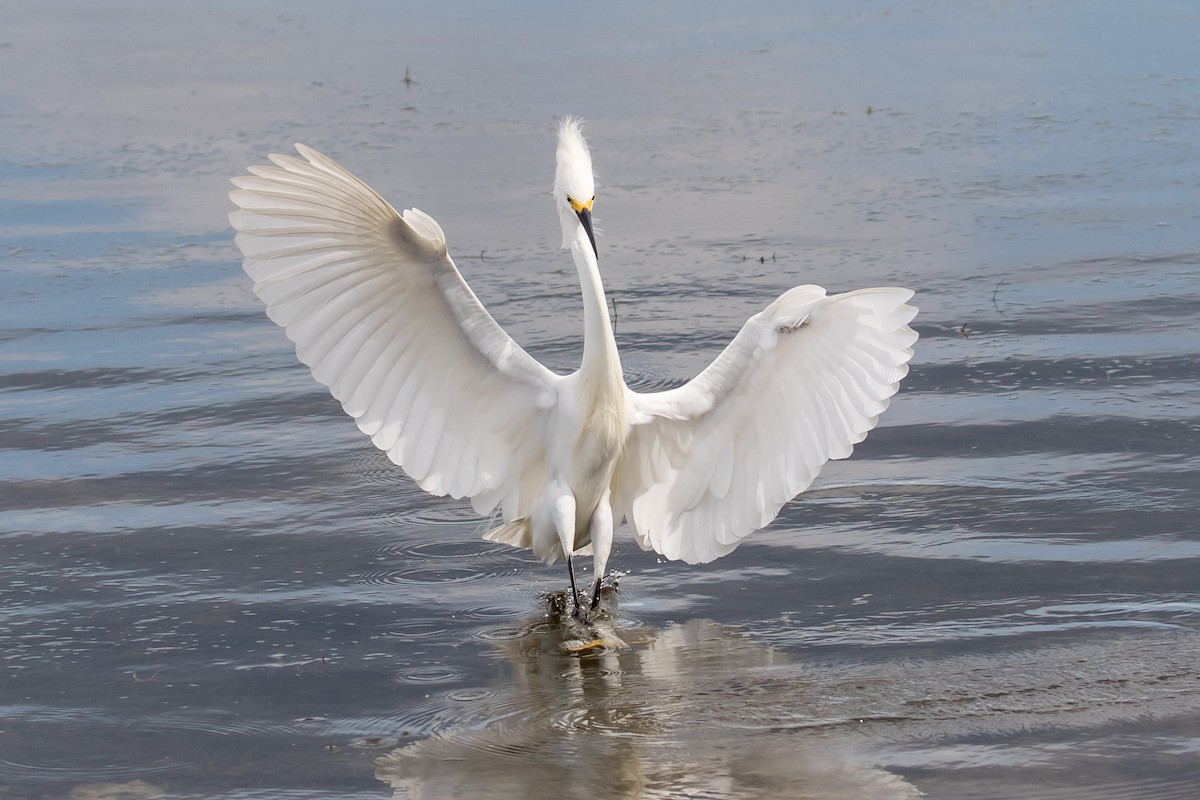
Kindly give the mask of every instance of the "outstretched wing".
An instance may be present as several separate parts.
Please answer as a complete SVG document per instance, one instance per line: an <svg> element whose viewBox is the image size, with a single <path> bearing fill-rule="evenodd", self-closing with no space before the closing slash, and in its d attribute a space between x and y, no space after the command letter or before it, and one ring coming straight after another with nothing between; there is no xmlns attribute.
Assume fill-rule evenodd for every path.
<svg viewBox="0 0 1200 800"><path fill-rule="evenodd" d="M691 563L708 562L733 550L743 537L772 521L785 503L808 487L828 459L846 458L874 425L907 372L917 334L907 326L917 310L906 304L913 292L896 288L867 289L831 296L817 286L801 286L788 291L748 321L722 354L696 378L678 389L648 394L629 393L635 424L615 477L616 502L642 547Z"/></svg>
<svg viewBox="0 0 1200 800"><path fill-rule="evenodd" d="M433 219L415 208L400 214L372 189L330 159L302 145L296 146L303 159L271 154L272 166L249 167L250 176L235 178L231 199L240 208L230 214L246 270L269 315L296 345L297 355L379 448L429 493L471 498L476 510L485 515L502 501L506 520L525 516L543 479L546 420L560 378L532 358L501 329L476 298L447 254L444 233Z"/></svg>

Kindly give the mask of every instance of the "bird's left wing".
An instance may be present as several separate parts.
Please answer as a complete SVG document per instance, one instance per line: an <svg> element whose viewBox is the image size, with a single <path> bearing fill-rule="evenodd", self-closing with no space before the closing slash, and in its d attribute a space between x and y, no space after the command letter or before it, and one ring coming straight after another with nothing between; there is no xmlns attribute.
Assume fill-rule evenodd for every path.
<svg viewBox="0 0 1200 800"><path fill-rule="evenodd" d="M649 394L629 393L633 429L616 472L614 490L616 513L623 513L642 547L691 563L708 562L733 550L744 536L772 521L784 504L808 486L828 459L845 458L874 425L907 372L917 334L907 325L917 311L906 303L914 293L905 289L867 289L828 297L821 287L802 286L791 289L749 320L721 355L694 380L677 389Z"/></svg>
<svg viewBox="0 0 1200 800"><path fill-rule="evenodd" d="M543 477L544 430L559 378L531 357L501 329L473 294L447 253L444 233L434 219L414 208L399 214L381 196L335 162L303 145L296 146L303 159L272 154L273 166L249 167L250 176L235 178L231 199L240 208L229 214L250 275L271 319L285 329L300 358L379 448L428 492L469 498L483 515L502 502L506 521L524 516L535 497L530 496Z"/></svg>

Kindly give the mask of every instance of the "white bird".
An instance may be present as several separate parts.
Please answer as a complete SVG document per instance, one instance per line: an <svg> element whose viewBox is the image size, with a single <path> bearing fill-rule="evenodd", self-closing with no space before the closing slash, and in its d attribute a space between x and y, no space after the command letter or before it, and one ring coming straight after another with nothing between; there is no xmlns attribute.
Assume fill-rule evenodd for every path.
<svg viewBox="0 0 1200 800"><path fill-rule="evenodd" d="M585 301L582 365L570 375L557 375L532 358L489 316L448 255L445 235L435 219L414 208L399 213L375 191L332 160L298 143L300 157L269 155L272 166L249 167L249 176L234 178L232 225L256 294L296 346L297 355L379 448L429 493L470 499L476 512L486 517L499 508L503 521L483 538L529 549L546 564L567 560L576 616L583 617L571 557L590 551L595 559L591 607L596 608L616 528L624 520L642 548L690 563L707 562L732 551L745 536L771 522L785 503L807 488L827 460L845 458L875 425L908 369L916 334L907 324L916 314L907 288L873 288L832 295L813 285L793 287L749 319L725 350L691 382L673 390L639 394L626 386L600 277L591 214L595 192L590 153L575 118L560 123L553 193L565 249L570 249Z"/></svg>

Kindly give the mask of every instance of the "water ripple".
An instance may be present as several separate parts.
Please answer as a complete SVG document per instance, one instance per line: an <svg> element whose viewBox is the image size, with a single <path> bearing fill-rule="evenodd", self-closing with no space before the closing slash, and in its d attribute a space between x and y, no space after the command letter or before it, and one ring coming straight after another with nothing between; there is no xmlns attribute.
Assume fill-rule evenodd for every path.
<svg viewBox="0 0 1200 800"><path fill-rule="evenodd" d="M619 532L613 564L631 570L617 613L590 629L568 623L533 596L566 577L523 552L486 542L469 502L429 498L367 441L262 314L224 221L229 168L301 135L373 180L392 199L433 209L470 286L520 345L564 375L580 364L579 286L568 256L522 222L543 220L551 108L522 100L532 40L550 48L550 64L574 45L552 31L561 20L506 6L506 36L474 37L453 68L488 80L462 81L421 56L455 26L452 3L417 18L397 3L330 25L306 3L264 16L227 4L176 4L160 15L67 1L2 5L0 53L32 78L6 83L0 281L0 664L4 693L0 796L295 798L396 794L421 798L900 798L1192 798L1197 775L1200 468L1196 112L1193 11L1152 0L1147 13L1072 13L1056 3L938 4L939 12L849 14L829 0L811 14L756 14L736 5L697 7L695 24L670 27L634 4L597 23L597 74L650 78L599 85L594 135L607 226L602 263L627 382L641 391L672 389L702 371L749 317L792 284L912 286L921 310L912 369L877 429L766 528L715 565L664 564ZM359 65L394 61L392 29L411 32L413 81ZM314 58L307 41L362 50L356 60ZM951 92L928 91L932 74L953 76ZM89 36L102 12L123 23Z"/></svg>
<svg viewBox="0 0 1200 800"><path fill-rule="evenodd" d="M263 737L294 733L297 729L290 725L266 722L242 718L234 714L215 711L206 712L174 711L144 718L136 723L137 729L158 733L182 733L195 732L227 736Z"/></svg>
<svg viewBox="0 0 1200 800"><path fill-rule="evenodd" d="M897 764L922 765L952 745L922 746L921 742L971 741L1012 731L1099 729L1119 722L1200 714L1200 675L1191 656L1200 645L1195 631L1125 633L1118 639L1096 637L979 655L921 658L881 663L789 658L734 631L701 619L632 636L633 647L579 657L564 652L560 644L577 631L551 622L530 620L523 637L492 636L512 664L511 677L496 686L446 692L421 705L370 722L427 738L399 748L377 762L377 774L389 783L429 791L487 783L492 797L540 797L538 785L560 765L606 763L608 772L595 785L631 780L652 797L650 786L667 786L685 796L743 797L747 777L723 755L728 739L737 736L740 752L753 753L775 777L790 776L794 786L822 785L824 797L851 797L865 785L878 787L872 798L917 798L915 787L860 756L870 748ZM1168 603L1170 612L1195 613L1194 602ZM821 753L820 759L796 761L796 752ZM1175 778L1162 781L1170 797L1179 784ZM1062 613L1058 604L1037 609L1037 613ZM839 781L825 787L831 765ZM793 755L784 765L774 760L785 751ZM708 783L720 776L725 790ZM622 633L620 618L610 634ZM453 774L438 766L453 763Z"/></svg>

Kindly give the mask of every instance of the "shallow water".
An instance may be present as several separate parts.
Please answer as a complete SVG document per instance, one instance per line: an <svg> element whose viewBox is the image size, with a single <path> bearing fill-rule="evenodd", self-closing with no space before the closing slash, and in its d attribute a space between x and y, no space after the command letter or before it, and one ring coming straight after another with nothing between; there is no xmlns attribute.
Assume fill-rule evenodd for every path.
<svg viewBox="0 0 1200 800"><path fill-rule="evenodd" d="M535 3L436 10L363 3L333 17L322 4L170 6L121 2L103 5L7 3L0 10L0 454L0 798L661 797L762 798L1193 798L1200 779L1200 422L1195 411L1200 293L1200 80L1191 43L1200 15L1185 4L933 3L780 4L737 10L692 3L629 16L547 14ZM578 287L550 210L554 114L585 115L598 171L602 256L628 379L639 387L674 385L703 368L748 315L791 284L910 286L918 291L920 343L902 392L869 439L728 558L700 567L664 562L619 539L613 563L625 573L598 645L577 651L582 633L547 616L544 596L566 577L478 536L482 526L461 503L426 497L376 452L309 376L251 295L225 222L227 178L298 139L330 153L402 206L415 203L442 222L465 275L494 315L539 359L567 371L579 358Z"/></svg>

